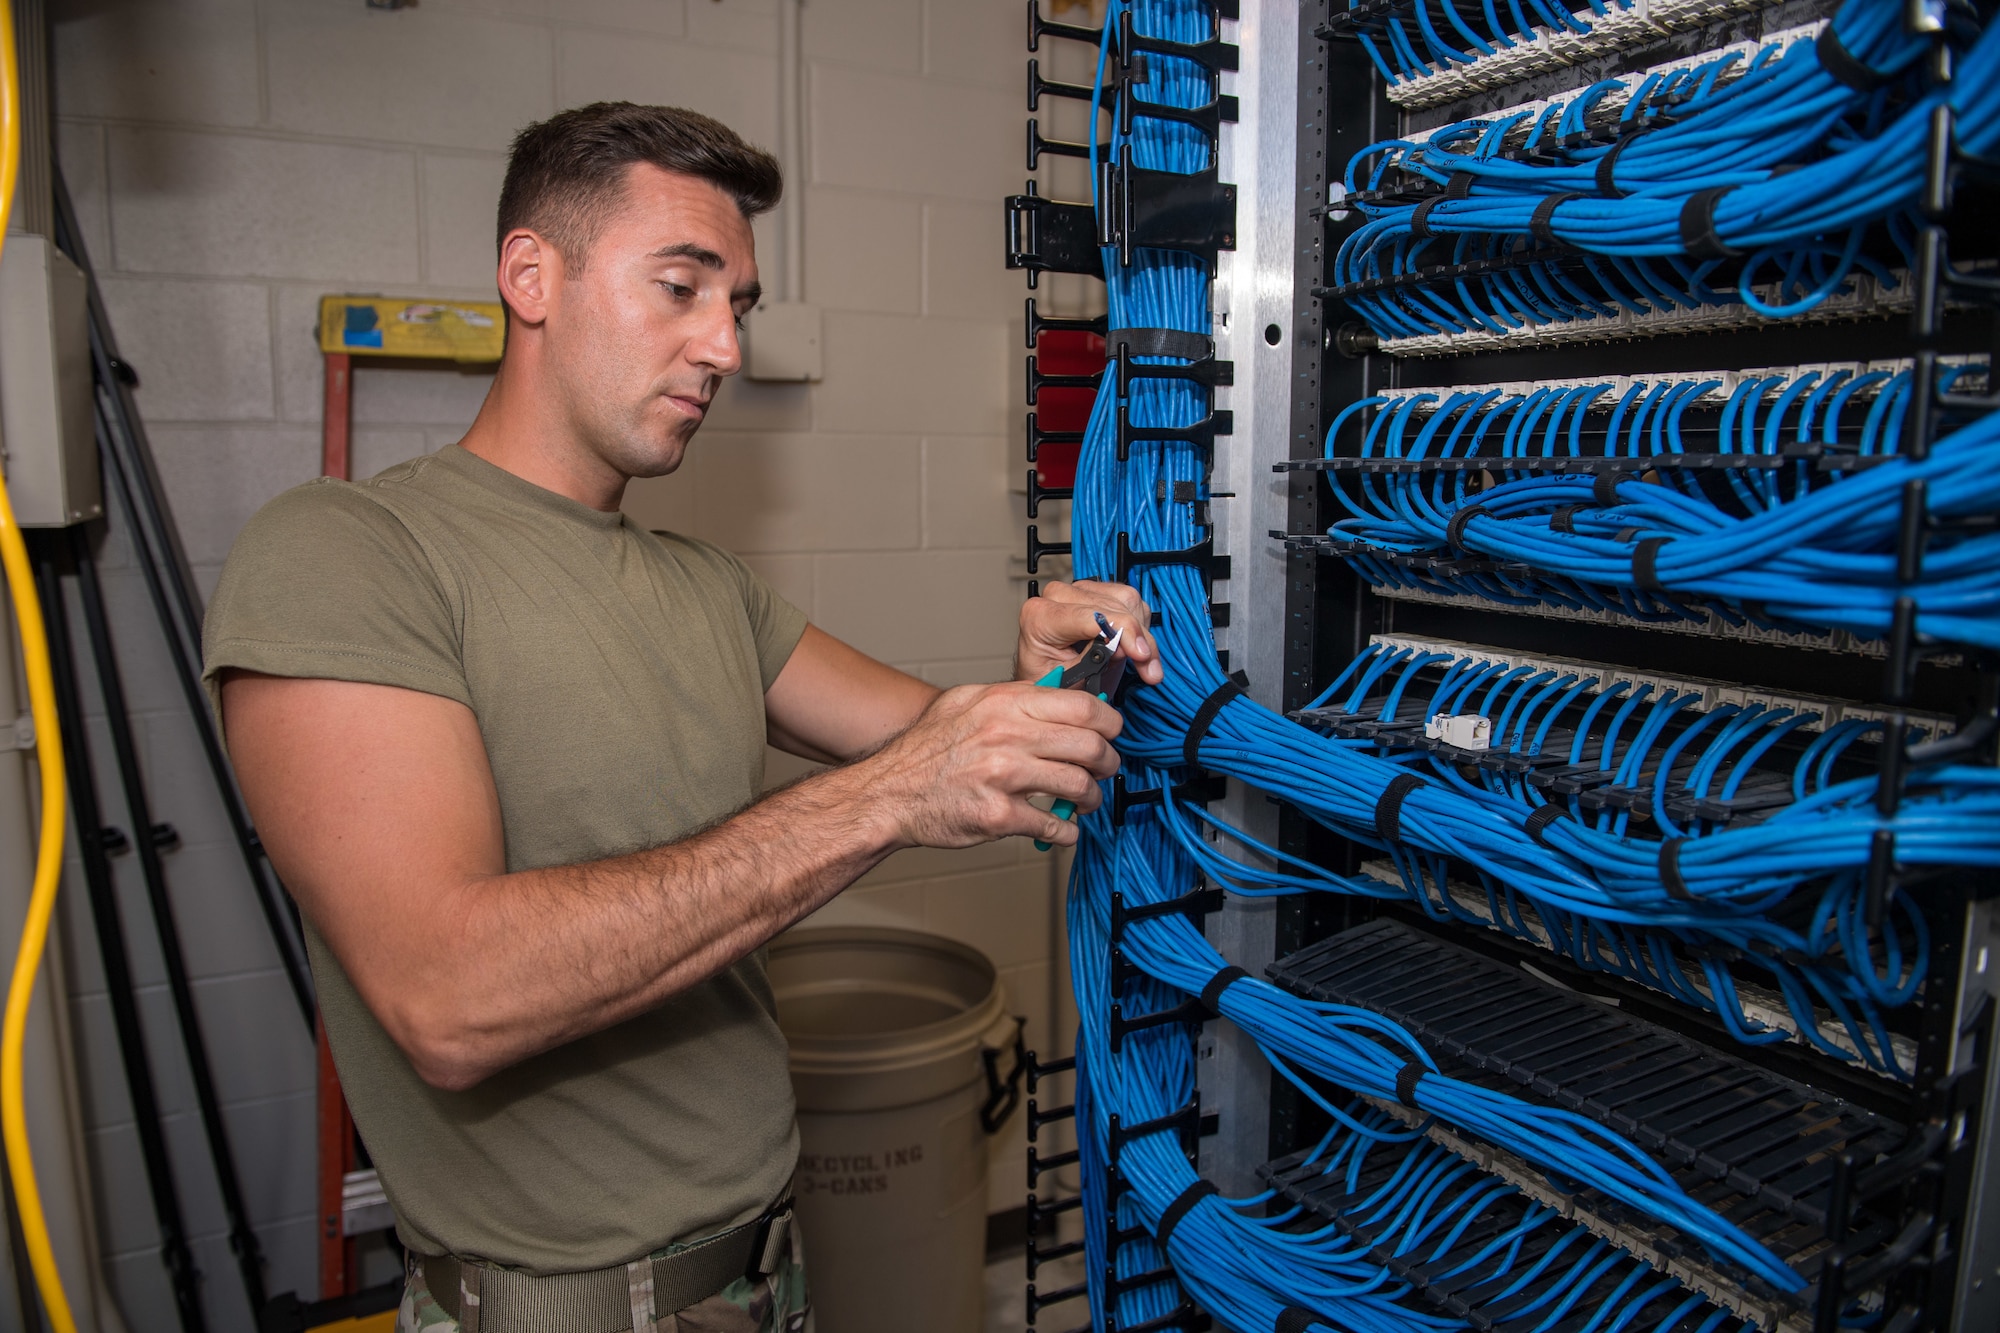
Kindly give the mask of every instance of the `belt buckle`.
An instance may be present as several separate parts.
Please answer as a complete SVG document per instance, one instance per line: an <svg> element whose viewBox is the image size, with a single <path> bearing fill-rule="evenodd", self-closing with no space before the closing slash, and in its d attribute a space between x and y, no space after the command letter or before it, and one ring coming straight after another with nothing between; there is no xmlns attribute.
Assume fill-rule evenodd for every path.
<svg viewBox="0 0 2000 1333"><path fill-rule="evenodd" d="M789 1223L793 1212L793 1200L789 1196L755 1221L746 1266L745 1277L753 1282L769 1275L773 1269L767 1266L767 1255L773 1231L781 1221Z"/></svg>

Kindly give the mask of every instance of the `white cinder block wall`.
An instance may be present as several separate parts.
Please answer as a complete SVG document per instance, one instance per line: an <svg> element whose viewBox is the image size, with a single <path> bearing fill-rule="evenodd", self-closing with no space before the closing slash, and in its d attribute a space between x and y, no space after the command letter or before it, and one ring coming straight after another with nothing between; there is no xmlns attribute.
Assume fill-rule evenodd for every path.
<svg viewBox="0 0 2000 1333"><path fill-rule="evenodd" d="M405 11L373 11L357 0L73 0L53 6L59 154L125 355L143 377L138 397L197 578L208 588L244 520L269 498L317 473L322 375L312 328L319 296L340 291L490 298L494 208L511 133L559 108L612 97L684 105L718 116L764 145L776 141L776 0L427 0ZM826 382L811 388L730 383L680 474L634 487L627 508L645 523L706 536L740 552L827 630L942 685L1004 676L1022 584L1019 434L1021 282L1001 267L999 196L1021 189L1021 10L1017 0L805 0L809 178L805 296L826 308ZM155 804L185 840L167 862L251 1207L271 1261L270 1288L314 1292L312 1061L157 645L142 586L114 537L102 553ZM825 913L827 919L916 925L969 941L992 955L1035 1044L1066 1047L1056 868L1022 843L965 852L899 855ZM134 1330L169 1329L172 1318L86 913L73 892L65 921L110 1274ZM454 371L361 370L355 388L356 475L456 440L477 410L487 380ZM138 949L181 1187L217 1328L247 1328L179 1057L168 1044L158 960ZM1023 1195L1018 1117L994 1159L991 1209L1016 1206Z"/></svg>

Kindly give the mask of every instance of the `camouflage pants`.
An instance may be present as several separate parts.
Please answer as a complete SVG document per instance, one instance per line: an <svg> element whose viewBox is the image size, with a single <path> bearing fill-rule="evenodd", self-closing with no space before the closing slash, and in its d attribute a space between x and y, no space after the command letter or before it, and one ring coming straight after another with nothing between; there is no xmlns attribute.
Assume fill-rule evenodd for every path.
<svg viewBox="0 0 2000 1333"><path fill-rule="evenodd" d="M652 1329L637 1333L813 1333L813 1321L796 1218L790 1231L790 1244L775 1273L761 1280L738 1279L717 1294L678 1312L659 1316ZM459 1333L460 1325L436 1303L418 1271L408 1277L396 1324L396 1333ZM685 1246L672 1245L647 1257L658 1258L673 1254Z"/></svg>

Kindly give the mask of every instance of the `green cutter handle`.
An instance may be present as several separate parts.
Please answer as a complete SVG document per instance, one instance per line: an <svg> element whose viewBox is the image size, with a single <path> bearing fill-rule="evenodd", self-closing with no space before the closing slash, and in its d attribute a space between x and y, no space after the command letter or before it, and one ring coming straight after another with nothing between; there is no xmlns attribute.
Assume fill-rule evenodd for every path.
<svg viewBox="0 0 2000 1333"><path fill-rule="evenodd" d="M1060 820L1067 821L1073 819L1076 807L1074 802L1066 798L1058 798L1051 809L1051 813ZM1054 668L1037 682L1037 686L1059 688L1064 673L1062 668ZM1037 851L1046 852L1052 849L1053 844L1036 838L1034 846ZM1107 696L1101 692L1097 697L1108 702Z"/></svg>

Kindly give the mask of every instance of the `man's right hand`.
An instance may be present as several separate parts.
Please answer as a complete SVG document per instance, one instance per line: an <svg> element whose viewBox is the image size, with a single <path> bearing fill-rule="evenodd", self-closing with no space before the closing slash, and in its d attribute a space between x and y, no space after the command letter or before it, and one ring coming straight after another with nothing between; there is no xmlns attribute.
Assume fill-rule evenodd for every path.
<svg viewBox="0 0 2000 1333"><path fill-rule="evenodd" d="M901 839L909 845L959 849L1014 834L1066 846L1078 840L1078 826L1030 803L1031 795L1067 798L1082 812L1100 804L1098 782L1116 773L1120 759L1110 743L1122 729L1123 717L1093 694L1012 683L954 688L940 695L908 729L855 768L868 770L868 790L896 816Z"/></svg>

